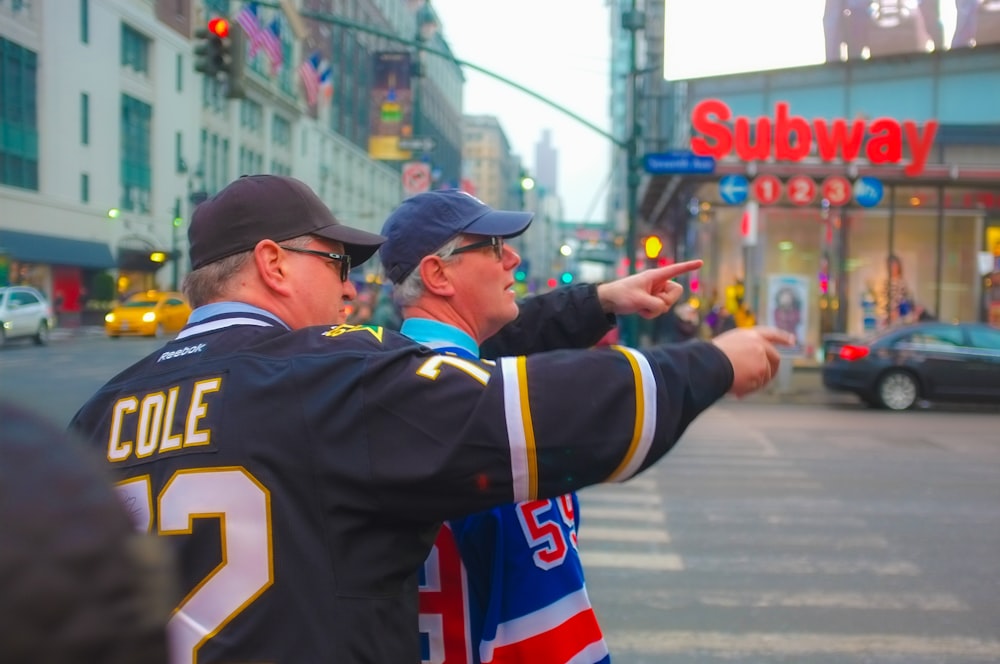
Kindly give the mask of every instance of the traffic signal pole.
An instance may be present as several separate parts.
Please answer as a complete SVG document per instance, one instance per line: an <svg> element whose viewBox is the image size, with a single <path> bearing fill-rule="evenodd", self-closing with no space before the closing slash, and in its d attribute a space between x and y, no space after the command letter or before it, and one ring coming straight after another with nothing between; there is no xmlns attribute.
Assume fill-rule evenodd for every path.
<svg viewBox="0 0 1000 664"><path fill-rule="evenodd" d="M644 15L636 9L636 0L632 0L630 11L623 13L621 26L631 32L630 57L630 104L631 110L630 135L625 139L618 138L585 118L539 93L488 69L458 58L449 52L437 49L422 40L418 41L406 38L332 14L299 8L296 19L301 17L354 30L400 44L421 52L429 53L492 78L529 96L574 120L603 137L626 154L627 183L627 232L626 249L630 274L635 273L639 175L638 168L638 103L637 32L644 27ZM627 346L635 346L638 342L635 316L624 316L620 322L620 338ZM286 7L282 3L259 0L256 5L286 11Z"/></svg>

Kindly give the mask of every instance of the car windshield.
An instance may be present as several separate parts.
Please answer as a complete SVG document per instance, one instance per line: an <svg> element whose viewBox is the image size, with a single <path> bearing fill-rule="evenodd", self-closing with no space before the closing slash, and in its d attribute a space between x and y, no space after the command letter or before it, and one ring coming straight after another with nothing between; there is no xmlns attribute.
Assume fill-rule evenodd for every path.
<svg viewBox="0 0 1000 664"><path fill-rule="evenodd" d="M156 300L130 300L125 302L122 306L129 308L147 308L156 306L157 302Z"/></svg>

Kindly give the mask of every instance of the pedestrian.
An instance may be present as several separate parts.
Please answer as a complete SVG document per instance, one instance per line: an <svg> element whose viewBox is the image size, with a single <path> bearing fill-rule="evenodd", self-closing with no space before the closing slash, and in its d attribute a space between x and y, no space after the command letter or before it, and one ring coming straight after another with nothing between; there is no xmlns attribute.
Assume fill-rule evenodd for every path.
<svg viewBox="0 0 1000 664"><path fill-rule="evenodd" d="M489 354L523 354L527 349L586 348L600 341L613 328L607 314L635 314L640 297L646 297L647 316L671 306L684 292L671 278L701 266L700 260L676 265L599 286L584 284L563 288L532 298L528 306L573 323L545 338L546 347L537 347L536 320L517 326L533 330L525 334L498 333L521 314L511 287L520 257L507 241L525 232L534 216L529 212L495 210L463 191L441 190L419 194L406 200L391 213L381 232L387 239L379 251L384 271L394 280L394 298L403 313L402 334L441 353L476 361L487 338ZM576 545L580 511L575 492L556 497L499 506L485 512L450 520L440 531L424 571L420 597L420 625L428 630L426 641L440 650L427 653L427 661L460 661L460 653L471 653L475 662L552 664L571 661L581 664L609 663L608 649L586 590L582 563Z"/></svg>
<svg viewBox="0 0 1000 664"><path fill-rule="evenodd" d="M369 259L384 238L342 225L307 185L288 176L252 175L235 180L195 209L188 231L191 268L182 289L195 307L185 328L165 346L111 378L77 413L70 424L101 451L133 513L179 550L183 598L168 625L173 663L251 661L278 664L327 661L390 664L419 661L417 574L443 521L505 503L557 496L597 482L627 480L667 453L693 419L727 392L742 396L767 384L781 361L774 343L787 343L787 335L769 328L739 330L706 343L637 351L629 349L568 351L504 358L493 364L445 356L381 327L343 325L347 306L357 294L349 270Z"/></svg>
<svg viewBox="0 0 1000 664"><path fill-rule="evenodd" d="M15 404L0 401L0 588L0 664L162 664L168 662L166 626L170 611L178 596L171 558L159 538L136 532L127 512L112 489L111 478L79 440L40 415Z"/></svg>

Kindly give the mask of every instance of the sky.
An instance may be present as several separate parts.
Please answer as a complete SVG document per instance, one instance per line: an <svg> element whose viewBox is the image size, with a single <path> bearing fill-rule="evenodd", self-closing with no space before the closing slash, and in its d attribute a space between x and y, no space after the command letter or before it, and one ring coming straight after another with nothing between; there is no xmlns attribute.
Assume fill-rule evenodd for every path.
<svg viewBox="0 0 1000 664"><path fill-rule="evenodd" d="M610 133L609 93L610 79L610 11L605 0L508 0L499 3L480 0L429 0L441 20L443 34L456 57L499 74L556 102ZM825 0L665 0L665 67L669 78L686 78L818 63L824 60L823 11ZM609 185L612 145L607 138L525 94L490 77L466 68L465 113L497 116L515 152L529 169L534 166L535 146L548 128L559 154L558 189L567 220L597 222L606 218L605 199ZM954 29L954 1L940 0L946 43Z"/></svg>
<svg viewBox="0 0 1000 664"><path fill-rule="evenodd" d="M442 33L456 57L494 72L548 98L610 133L609 92L610 68L610 12L604 0L508 0L488 3L481 0L430 0L442 23ZM596 222L605 218L605 201L610 176L612 145L608 139L536 99L467 67L463 113L497 116L514 151L528 169L534 168L535 148L545 129L551 130L552 142L560 154L557 187L567 220Z"/></svg>

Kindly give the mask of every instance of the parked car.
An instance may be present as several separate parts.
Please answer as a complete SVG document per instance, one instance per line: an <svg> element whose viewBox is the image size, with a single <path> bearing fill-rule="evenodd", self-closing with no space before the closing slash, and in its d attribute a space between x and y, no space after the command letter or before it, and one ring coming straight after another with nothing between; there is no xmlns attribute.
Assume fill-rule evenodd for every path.
<svg viewBox="0 0 1000 664"><path fill-rule="evenodd" d="M152 336L159 337L169 333L176 333L184 326L191 312L191 307L183 294L176 292L151 290L130 296L105 316L105 330L108 336L114 338L125 335Z"/></svg>
<svg viewBox="0 0 1000 664"><path fill-rule="evenodd" d="M1000 329L979 323L963 323L923 322L892 328L858 340L847 339L830 344L822 373L824 385L831 390L852 392L870 405L895 410L904 410L912 407L920 400L943 402L1000 402Z"/></svg>
<svg viewBox="0 0 1000 664"><path fill-rule="evenodd" d="M43 294L35 288L26 286L0 287L0 346L9 340L17 338L32 338L37 345L47 344L51 328L56 324L52 307Z"/></svg>

